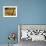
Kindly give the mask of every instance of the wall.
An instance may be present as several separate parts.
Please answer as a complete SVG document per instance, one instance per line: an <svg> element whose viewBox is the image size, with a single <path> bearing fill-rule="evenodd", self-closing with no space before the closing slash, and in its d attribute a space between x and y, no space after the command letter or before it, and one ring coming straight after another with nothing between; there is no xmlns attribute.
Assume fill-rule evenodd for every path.
<svg viewBox="0 0 46 46"><path fill-rule="evenodd" d="M7 44L8 42L7 35L8 37L9 32L16 32L17 35L18 30L17 29L17 25L20 24L46 24L46 0L11 0L13 1L9 0L0 0L0 44ZM17 13L18 17L16 18L4 18L3 16L3 12L2 14L3 10L3 6L6 5L4 6L9 5L7 6L12 5L17 5L18 9L18 15ZM17 43L18 43L17 39L16 42Z"/></svg>
<svg viewBox="0 0 46 46"><path fill-rule="evenodd" d="M14 17L13 19L12 17L10 18L6 17L8 18L3 17L3 6L13 6L11 5L16 6L18 6L18 0L11 0L13 1L9 0L0 0L0 44L7 44L9 42L8 37L9 33L12 32L16 32L16 36L18 34L17 31L18 33L17 29L18 17L16 18ZM18 43L18 42L17 38L18 39L17 37L15 42Z"/></svg>

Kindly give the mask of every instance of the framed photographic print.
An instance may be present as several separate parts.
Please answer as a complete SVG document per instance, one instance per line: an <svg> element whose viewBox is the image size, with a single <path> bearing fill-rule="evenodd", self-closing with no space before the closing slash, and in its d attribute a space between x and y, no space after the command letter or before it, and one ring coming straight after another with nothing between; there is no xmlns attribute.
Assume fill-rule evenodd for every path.
<svg viewBox="0 0 46 46"><path fill-rule="evenodd" d="M3 6L3 17L17 17L17 6Z"/></svg>

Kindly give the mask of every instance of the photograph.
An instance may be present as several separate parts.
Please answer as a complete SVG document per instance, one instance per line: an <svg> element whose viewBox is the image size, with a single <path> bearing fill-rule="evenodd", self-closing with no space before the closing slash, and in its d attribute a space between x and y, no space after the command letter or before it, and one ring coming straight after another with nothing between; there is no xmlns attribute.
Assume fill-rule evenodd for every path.
<svg viewBox="0 0 46 46"><path fill-rule="evenodd" d="M17 17L17 6L3 6L3 17Z"/></svg>

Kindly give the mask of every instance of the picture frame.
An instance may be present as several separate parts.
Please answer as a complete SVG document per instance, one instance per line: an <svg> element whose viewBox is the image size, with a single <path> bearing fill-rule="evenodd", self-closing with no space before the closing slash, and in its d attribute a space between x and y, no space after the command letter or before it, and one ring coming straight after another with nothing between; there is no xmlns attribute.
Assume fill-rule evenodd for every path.
<svg viewBox="0 0 46 46"><path fill-rule="evenodd" d="M17 6L3 6L3 17L17 17Z"/></svg>

